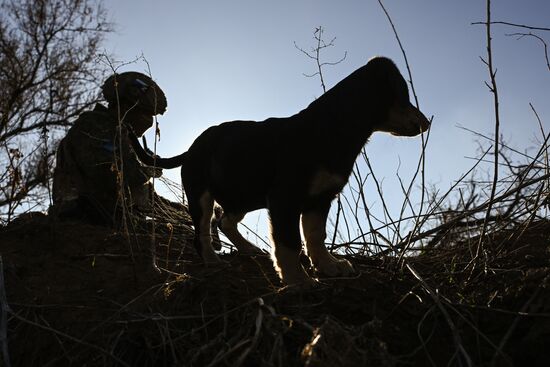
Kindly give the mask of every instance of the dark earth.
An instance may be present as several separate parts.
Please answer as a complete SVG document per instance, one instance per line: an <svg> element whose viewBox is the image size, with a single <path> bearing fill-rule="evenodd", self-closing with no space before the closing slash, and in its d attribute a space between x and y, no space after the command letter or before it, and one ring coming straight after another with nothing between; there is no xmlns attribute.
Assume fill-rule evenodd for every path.
<svg viewBox="0 0 550 367"><path fill-rule="evenodd" d="M11 366L469 366L550 366L550 221L536 221L520 224L487 236L477 258L475 251L479 238L455 241L408 258L347 256L357 271L357 276L344 279L320 279L320 286L306 289L281 287L268 256L245 257L230 253L222 256L228 265L205 268L176 230L157 225L153 252L150 232L137 230L127 236L123 232L76 222L54 222L44 215L36 214L22 217L0 229L0 251L3 263L2 304L7 323L2 322L0 339L6 334Z"/></svg>

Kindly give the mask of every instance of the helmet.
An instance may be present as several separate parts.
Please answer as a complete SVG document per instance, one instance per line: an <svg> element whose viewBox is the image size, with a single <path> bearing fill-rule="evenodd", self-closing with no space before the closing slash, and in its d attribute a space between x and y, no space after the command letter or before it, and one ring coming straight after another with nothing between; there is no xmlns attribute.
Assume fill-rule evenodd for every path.
<svg viewBox="0 0 550 367"><path fill-rule="evenodd" d="M126 106L132 106L134 105L152 116L159 114L163 114L166 110L167 105L167 101L163 91L160 88L151 78L144 74L137 72L125 72L118 74L114 74L107 79L102 87L102 92L105 99L109 104L114 104L119 103Z"/></svg>

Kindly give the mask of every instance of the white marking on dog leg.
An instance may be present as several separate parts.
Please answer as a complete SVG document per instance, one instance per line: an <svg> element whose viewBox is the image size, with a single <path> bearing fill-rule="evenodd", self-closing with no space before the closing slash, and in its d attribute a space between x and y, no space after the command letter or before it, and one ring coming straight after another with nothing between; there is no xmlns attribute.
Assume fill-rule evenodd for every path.
<svg viewBox="0 0 550 367"><path fill-rule="evenodd" d="M201 243L201 254L202 258L205 263L220 263L221 261L217 254L215 252L212 245L211 222L213 211L214 200L209 192L205 192L201 197L199 201L201 209L201 213L199 234L199 239Z"/></svg>
<svg viewBox="0 0 550 367"><path fill-rule="evenodd" d="M325 228L326 224L324 217L314 212L302 214L302 229L306 242L307 252L317 270L322 273L328 276L348 276L355 272L350 262L344 259L337 259L328 251L324 243L326 236L326 232Z"/></svg>
<svg viewBox="0 0 550 367"><path fill-rule="evenodd" d="M263 252L257 247L244 238L240 233L237 228L238 224L243 218L245 214L225 213L221 220L221 227L222 231L227 238L236 246L239 252L251 254L258 253L258 254Z"/></svg>
<svg viewBox="0 0 550 367"><path fill-rule="evenodd" d="M304 271L299 259L299 252L293 249L283 245L274 245L275 250L273 252L273 260L275 268L283 282L288 285L305 285L316 282Z"/></svg>

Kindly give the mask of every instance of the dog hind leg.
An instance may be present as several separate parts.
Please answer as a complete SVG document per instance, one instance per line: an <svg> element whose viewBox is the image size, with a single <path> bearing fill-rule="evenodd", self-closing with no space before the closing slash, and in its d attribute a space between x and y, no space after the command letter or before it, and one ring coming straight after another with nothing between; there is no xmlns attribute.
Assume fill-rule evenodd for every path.
<svg viewBox="0 0 550 367"><path fill-rule="evenodd" d="M244 217L243 213L228 212L224 212L220 223L220 227L225 236L235 245L239 252L247 254L261 254L262 252L259 248L244 238L238 230L237 225Z"/></svg>
<svg viewBox="0 0 550 367"><path fill-rule="evenodd" d="M212 196L207 190L199 196L191 195L188 192L188 201L189 209L195 228L195 238L194 243L197 251L205 263L217 263L222 262L215 252L212 244L211 223L213 212L214 201Z"/></svg>
<svg viewBox="0 0 550 367"><path fill-rule="evenodd" d="M223 212L222 208L216 204L214 206L213 214L210 225L212 238L212 245L215 251L220 251L222 248L222 243L219 236L219 229Z"/></svg>

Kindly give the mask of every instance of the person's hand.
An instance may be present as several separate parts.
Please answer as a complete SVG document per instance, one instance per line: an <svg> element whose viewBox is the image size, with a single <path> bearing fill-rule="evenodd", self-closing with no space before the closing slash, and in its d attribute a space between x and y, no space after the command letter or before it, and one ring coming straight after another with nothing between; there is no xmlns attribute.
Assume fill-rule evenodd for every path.
<svg viewBox="0 0 550 367"><path fill-rule="evenodd" d="M154 175L151 177L157 178L161 177L163 173L163 169L159 167L151 167L153 170L154 171Z"/></svg>
<svg viewBox="0 0 550 367"><path fill-rule="evenodd" d="M159 167L152 167L146 166L142 168L147 177L153 178L157 178L161 177L163 173L163 169Z"/></svg>

